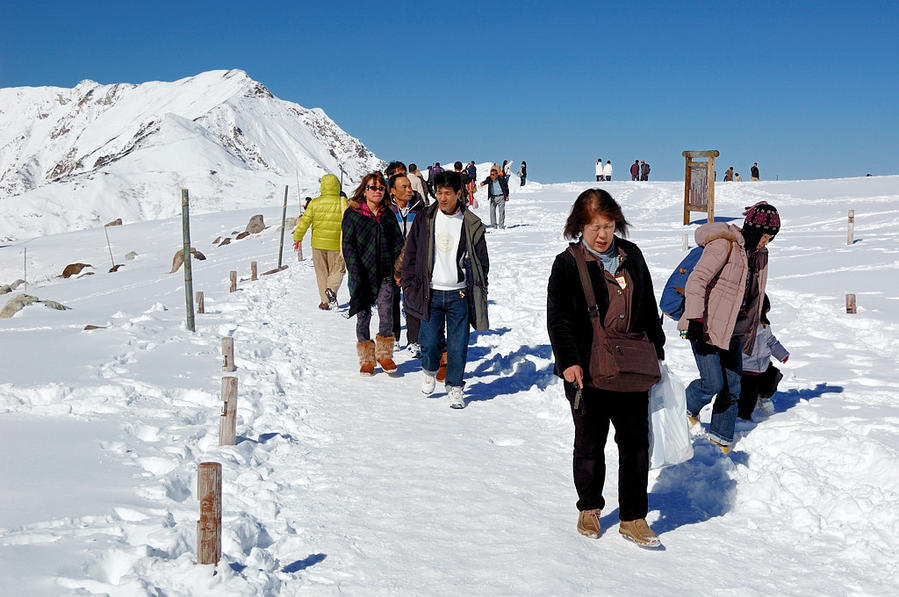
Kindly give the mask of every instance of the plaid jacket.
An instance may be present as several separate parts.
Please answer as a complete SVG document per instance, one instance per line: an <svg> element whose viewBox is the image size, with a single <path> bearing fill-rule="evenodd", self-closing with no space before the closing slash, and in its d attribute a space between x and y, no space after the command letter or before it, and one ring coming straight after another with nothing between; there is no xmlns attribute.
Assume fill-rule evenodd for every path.
<svg viewBox="0 0 899 597"><path fill-rule="evenodd" d="M393 214L387 209L381 212L380 221L362 213L361 209L351 208L344 213L342 225L342 250L346 264L348 285L350 293L350 305L348 315L350 316L375 304L382 279L393 277L394 265L403 247L405 239Z"/></svg>

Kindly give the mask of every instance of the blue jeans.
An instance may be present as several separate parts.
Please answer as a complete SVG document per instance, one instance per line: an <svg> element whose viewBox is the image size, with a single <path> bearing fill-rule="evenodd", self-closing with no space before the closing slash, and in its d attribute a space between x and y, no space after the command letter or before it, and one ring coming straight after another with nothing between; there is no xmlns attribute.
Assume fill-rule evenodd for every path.
<svg viewBox="0 0 899 597"><path fill-rule="evenodd" d="M429 304L429 319L422 319L419 335L422 357L422 370L431 375L435 375L439 367L442 347L444 321L446 325L446 341L447 363L445 384L447 388L455 386L462 387L464 384L462 380L467 359L467 352L470 333L469 322L468 301L463 292L458 290L446 291L432 289Z"/></svg>
<svg viewBox="0 0 899 597"><path fill-rule="evenodd" d="M700 410L718 395L713 406L713 411L709 431L710 439L727 446L732 443L738 408L738 403L741 386L742 362L742 337L732 337L727 351L705 343L691 343L700 378L692 381L686 389L687 412L690 416L698 418Z"/></svg>

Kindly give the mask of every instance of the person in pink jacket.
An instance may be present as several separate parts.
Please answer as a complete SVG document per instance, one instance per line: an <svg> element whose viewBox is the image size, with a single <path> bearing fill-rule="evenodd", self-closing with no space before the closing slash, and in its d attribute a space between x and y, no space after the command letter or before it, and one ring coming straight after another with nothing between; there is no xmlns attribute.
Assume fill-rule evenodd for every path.
<svg viewBox="0 0 899 597"><path fill-rule="evenodd" d="M741 386L742 353L751 354L755 343L767 278L768 254L766 246L780 230L780 219L776 208L763 201L745 209L743 228L722 222L713 222L700 226L695 233L695 241L705 249L685 285L685 311L677 325L683 336L690 340L700 377L689 384L686 390L687 412L691 424L698 424L701 409L720 393L713 406L708 436L725 453L729 453L732 444Z"/></svg>

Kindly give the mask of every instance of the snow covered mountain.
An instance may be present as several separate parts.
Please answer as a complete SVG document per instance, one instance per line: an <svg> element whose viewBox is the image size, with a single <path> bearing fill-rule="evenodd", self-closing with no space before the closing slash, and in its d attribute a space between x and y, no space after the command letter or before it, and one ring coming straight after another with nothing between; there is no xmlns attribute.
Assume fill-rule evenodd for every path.
<svg viewBox="0 0 899 597"><path fill-rule="evenodd" d="M284 184L291 187L290 196L297 202L297 178L301 195L314 194L321 174L345 171L344 180L358 180L364 172L381 167L382 162L358 140L345 133L320 109L309 109L274 97L268 89L240 70L218 70L175 81L104 85L86 79L71 89L52 87L0 88L0 239L11 240L100 225L119 217L129 221L165 218L180 213L180 188L190 189L192 211L214 211L282 201Z"/></svg>

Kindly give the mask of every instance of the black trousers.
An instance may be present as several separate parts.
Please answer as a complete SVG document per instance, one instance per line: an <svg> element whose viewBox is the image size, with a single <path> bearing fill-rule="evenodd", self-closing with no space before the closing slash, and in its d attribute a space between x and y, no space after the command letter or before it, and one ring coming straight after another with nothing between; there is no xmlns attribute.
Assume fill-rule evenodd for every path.
<svg viewBox="0 0 899 597"><path fill-rule="evenodd" d="M578 496L577 508L581 510L602 509L606 505L602 495L606 468L604 458L604 450L610 423L615 426L614 440L618 446L619 456L618 490L619 494L619 517L622 522L645 518L648 510L647 488L648 484L649 454L648 392L626 393L584 388L581 407L576 411L573 407L573 401L576 390L573 385L565 382L565 393L570 403L575 429L573 460L574 481Z"/></svg>
<svg viewBox="0 0 899 597"><path fill-rule="evenodd" d="M767 398L776 393L778 385L783 376L778 368L770 363L765 372L758 374L743 373L741 379L741 390L738 403L738 417L742 419L751 419L751 415L759 398Z"/></svg>
<svg viewBox="0 0 899 597"><path fill-rule="evenodd" d="M399 342L401 329L400 310L400 299L401 287L398 287L393 296L393 304L392 308L393 314L393 335L397 342ZM406 313L407 337L407 343L418 343L419 332L421 323L419 319Z"/></svg>

